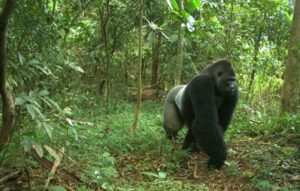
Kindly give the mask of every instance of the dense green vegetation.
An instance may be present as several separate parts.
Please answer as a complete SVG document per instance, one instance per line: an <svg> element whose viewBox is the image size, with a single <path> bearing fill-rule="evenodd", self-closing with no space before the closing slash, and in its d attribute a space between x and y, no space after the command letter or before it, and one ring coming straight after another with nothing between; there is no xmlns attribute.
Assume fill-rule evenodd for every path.
<svg viewBox="0 0 300 191"><path fill-rule="evenodd" d="M180 133L180 137L175 143L166 139L162 127L162 110L161 103L151 101L143 102L143 107L136 135L132 135L129 130L132 123L132 113L135 105L117 101L113 111L106 117L105 111L97 106L90 106L88 112L85 107L79 107L73 104L69 106L70 118L74 119L72 127L62 118L51 139L46 141L46 134L42 132L36 135L43 138L38 140L41 145L45 144L58 151L63 145L66 149L66 155L62 167L75 173L87 183L94 182L109 190L221 190L225 189L234 190L297 190L299 155L297 148L299 140L295 134L295 127L299 126L300 118L291 118L277 119L277 117L262 116L258 114L249 115L248 111L240 105L237 112L242 114L236 116L226 137L229 149L229 158L224 168L220 171L211 171L206 168L207 155L192 154L180 149L183 139L184 132ZM40 168L40 165L29 159L24 162L23 158L27 156L21 150L19 142L11 143L3 167L7 172L11 170L9 167L10 161L14 161L14 168L27 168L30 172L30 177L35 182L31 189L39 190L40 186L44 184L44 177L47 177L48 172ZM15 134L16 140L22 139L21 146L29 143L33 135L28 133L27 136L20 134ZM67 185L62 180L52 184L55 185ZM78 190L86 190L86 186L79 186ZM24 175L24 179L29 178Z"/></svg>
<svg viewBox="0 0 300 191"><path fill-rule="evenodd" d="M16 108L16 115L13 133L4 149L0 151L0 190L43 190L46 179L51 178L48 189L53 191L68 190L260 190L279 190L283 191L300 189L300 117L299 112L279 114L282 85L288 51L288 45L294 5L292 1L276 0L185 1L184 11L180 12L173 4L177 1L144 0L142 33L143 43L141 74L143 87L142 96L143 101L136 131L130 131L134 118L136 94L138 51L139 14L140 2L128 0L50 0L44 1L24 0L17 3L9 22L6 40L7 72L6 81L13 91ZM162 124L163 100L168 90L174 86L177 60L178 26L185 24L183 35L183 60L181 74L181 84L188 83L198 70L221 58L227 58L232 61L236 70L240 91L240 99L233 120L225 137L230 156L221 170L208 170L206 166L207 156L203 153L194 153L180 150L186 130L182 131L176 142L166 139ZM1 178L17 171L19 176L2 183ZM58 163L53 172L45 166L45 160ZM0 0L1 12L6 1ZM64 147L64 154L59 158L59 151ZM0 114L2 120L3 110Z"/></svg>

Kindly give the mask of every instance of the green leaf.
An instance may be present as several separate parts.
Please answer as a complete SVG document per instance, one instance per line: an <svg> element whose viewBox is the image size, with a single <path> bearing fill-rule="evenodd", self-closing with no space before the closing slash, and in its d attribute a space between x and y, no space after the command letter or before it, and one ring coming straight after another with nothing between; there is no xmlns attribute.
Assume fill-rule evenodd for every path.
<svg viewBox="0 0 300 191"><path fill-rule="evenodd" d="M41 145L37 144L33 144L32 146L33 148L37 153L39 157L43 157L43 149Z"/></svg>
<svg viewBox="0 0 300 191"><path fill-rule="evenodd" d="M19 51L18 53L19 63L22 65L24 65L26 61L26 60Z"/></svg>
<svg viewBox="0 0 300 191"><path fill-rule="evenodd" d="M191 17L191 15L187 12L184 10L183 11L183 17L186 22L188 21L189 17Z"/></svg>
<svg viewBox="0 0 300 191"><path fill-rule="evenodd" d="M83 71L82 67L78 66L74 66L73 68L74 70L79 72L84 73L84 69Z"/></svg>
<svg viewBox="0 0 300 191"><path fill-rule="evenodd" d="M63 109L63 113L66 115L73 115L72 109L69 107L67 107Z"/></svg>
<svg viewBox="0 0 300 191"><path fill-rule="evenodd" d="M31 104L32 104L40 108L40 107L39 103L38 103L36 98L32 96L23 96L23 99L30 103Z"/></svg>
<svg viewBox="0 0 300 191"><path fill-rule="evenodd" d="M43 119L45 118L41 111L36 105L30 104L26 104L26 108L29 114L31 115L32 119L34 119L38 116Z"/></svg>
<svg viewBox="0 0 300 191"><path fill-rule="evenodd" d="M59 103L57 103L50 98L48 97L41 97L40 99L50 107L54 106L59 112L63 112L62 111L60 107L58 104Z"/></svg>
<svg viewBox="0 0 300 191"><path fill-rule="evenodd" d="M169 41L172 43L177 41L178 39L178 35L176 34L174 34L169 37Z"/></svg>
<svg viewBox="0 0 300 191"><path fill-rule="evenodd" d="M104 182L101 186L103 189L108 190L112 190L115 188L107 182Z"/></svg>
<svg viewBox="0 0 300 191"><path fill-rule="evenodd" d="M161 179L165 179L167 175L166 173L162 172L158 172L158 177Z"/></svg>
<svg viewBox="0 0 300 191"><path fill-rule="evenodd" d="M20 97L16 97L15 104L16 106L20 106L24 104L25 102L25 100L24 99Z"/></svg>
<svg viewBox="0 0 300 191"><path fill-rule="evenodd" d="M193 12L193 11L197 10L199 11L201 7L201 3L200 0L190 0L186 1L185 9L189 11L189 12Z"/></svg>
<svg viewBox="0 0 300 191"><path fill-rule="evenodd" d="M72 69L79 72L84 73L84 71L81 67L76 65L76 64L72 62L67 61L65 62L67 66L68 66Z"/></svg>
<svg viewBox="0 0 300 191"><path fill-rule="evenodd" d="M51 70L46 66L42 66L44 67L38 65L34 65L35 68L39 70L46 75L47 75L47 76L52 74Z"/></svg>
<svg viewBox="0 0 300 191"><path fill-rule="evenodd" d="M78 135L76 129L72 126L70 126L71 129L74 134L75 137L74 137L77 142L78 139Z"/></svg>
<svg viewBox="0 0 300 191"><path fill-rule="evenodd" d="M49 95L49 91L45 90L43 90L39 92L40 97L41 96L45 96Z"/></svg>
<svg viewBox="0 0 300 191"><path fill-rule="evenodd" d="M52 126L47 122L42 122L42 125L44 128L49 137L52 138Z"/></svg>
<svg viewBox="0 0 300 191"><path fill-rule="evenodd" d="M285 154L287 154L296 153L297 151L298 150L294 147L282 147L280 150Z"/></svg>
<svg viewBox="0 0 300 191"><path fill-rule="evenodd" d="M179 9L179 7L176 1L177 0L167 0L167 3L169 7L171 10L175 10L178 11Z"/></svg>
<svg viewBox="0 0 300 191"><path fill-rule="evenodd" d="M250 178L254 177L255 175L255 173L250 170L247 170L243 172L243 176Z"/></svg>
<svg viewBox="0 0 300 191"><path fill-rule="evenodd" d="M27 138L23 138L21 142L21 144L25 152L30 152L31 148L32 150L32 145L31 141ZM24 137L24 134L23 135Z"/></svg>
<svg viewBox="0 0 300 191"><path fill-rule="evenodd" d="M199 10L201 7L201 1L199 0L194 0L192 1L196 9Z"/></svg>
<svg viewBox="0 0 300 191"><path fill-rule="evenodd" d="M51 108L52 106L52 105L46 98L48 97L40 97L40 98L47 106Z"/></svg>
<svg viewBox="0 0 300 191"><path fill-rule="evenodd" d="M59 158L58 154L54 151L55 150L50 147L46 145L44 145L44 147L48 152L48 153L56 159Z"/></svg>
<svg viewBox="0 0 300 191"><path fill-rule="evenodd" d="M66 189L62 186L50 186L47 188L51 191L66 191Z"/></svg>
<svg viewBox="0 0 300 191"><path fill-rule="evenodd" d="M154 42L156 37L155 36L155 32L151 31L149 35L148 36L147 40L149 43L153 43Z"/></svg>
<svg viewBox="0 0 300 191"><path fill-rule="evenodd" d="M112 155L108 152L105 152L101 155L105 158L110 157Z"/></svg>
<svg viewBox="0 0 300 191"><path fill-rule="evenodd" d="M150 177L154 177L158 178L158 174L157 173L149 172L142 172L142 174L143 174Z"/></svg>
<svg viewBox="0 0 300 191"><path fill-rule="evenodd" d="M30 115L32 119L35 119L36 118L36 114L33 108L34 106L31 104L26 104L26 107L27 111Z"/></svg>
<svg viewBox="0 0 300 191"><path fill-rule="evenodd" d="M200 11L201 7L201 3L200 0L189 0L185 2L184 9L190 13L193 13L195 10Z"/></svg>

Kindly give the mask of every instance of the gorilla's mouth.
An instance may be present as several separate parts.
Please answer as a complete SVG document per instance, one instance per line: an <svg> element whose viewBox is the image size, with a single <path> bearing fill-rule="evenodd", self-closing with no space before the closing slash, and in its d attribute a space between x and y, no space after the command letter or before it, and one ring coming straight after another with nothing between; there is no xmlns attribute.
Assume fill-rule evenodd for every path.
<svg viewBox="0 0 300 191"><path fill-rule="evenodd" d="M233 89L232 91L232 88L229 92L230 96L233 96L235 94L235 90Z"/></svg>
<svg viewBox="0 0 300 191"><path fill-rule="evenodd" d="M235 95L235 90L227 89L226 90L223 94L224 97L231 97Z"/></svg>

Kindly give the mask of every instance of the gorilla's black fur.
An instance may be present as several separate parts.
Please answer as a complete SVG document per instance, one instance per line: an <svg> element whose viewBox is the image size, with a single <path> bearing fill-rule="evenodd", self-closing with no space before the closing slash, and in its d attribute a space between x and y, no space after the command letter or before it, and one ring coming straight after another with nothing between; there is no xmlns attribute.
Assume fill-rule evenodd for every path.
<svg viewBox="0 0 300 191"><path fill-rule="evenodd" d="M236 84L236 80L235 73L229 61L227 60L220 60L209 66L192 79L187 85L183 85L177 86L170 90L165 100L164 115L164 121L163 125L168 137L170 138L175 137L185 123L189 128L183 144L183 149L187 149L193 144L201 148L210 158L208 162L209 167L220 169L227 157L226 147L223 136L231 120L238 98L238 88Z"/></svg>

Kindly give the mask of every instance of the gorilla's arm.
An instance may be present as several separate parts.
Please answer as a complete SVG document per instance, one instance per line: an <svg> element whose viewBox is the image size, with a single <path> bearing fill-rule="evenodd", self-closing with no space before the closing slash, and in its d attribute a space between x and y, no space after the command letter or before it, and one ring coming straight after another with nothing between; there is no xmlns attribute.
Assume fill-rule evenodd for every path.
<svg viewBox="0 0 300 191"><path fill-rule="evenodd" d="M234 96L227 98L224 99L223 105L219 108L218 113L219 119L219 123L221 126L223 130L223 132L224 134L231 121L234 110L238 100L238 90L236 86L236 90Z"/></svg>
<svg viewBox="0 0 300 191"><path fill-rule="evenodd" d="M191 81L186 89L188 91L188 95L192 103L195 116L194 120L190 128L191 133L192 133L197 144L199 144L204 151L210 158L208 163L209 167L221 168L221 167L226 159L227 154L226 151L226 147L223 138L223 132L221 127L219 124L217 107L215 101L215 88L214 84L213 79L207 76L197 76Z"/></svg>

